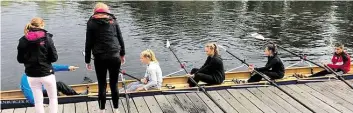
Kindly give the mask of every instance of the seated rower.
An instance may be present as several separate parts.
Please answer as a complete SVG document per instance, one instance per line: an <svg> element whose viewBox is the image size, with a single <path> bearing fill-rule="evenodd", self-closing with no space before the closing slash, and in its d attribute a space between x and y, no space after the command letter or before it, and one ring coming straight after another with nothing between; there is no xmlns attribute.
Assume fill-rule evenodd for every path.
<svg viewBox="0 0 353 113"><path fill-rule="evenodd" d="M160 89L162 86L162 82L163 80L162 75L162 71L157 60L155 55L153 51L149 49L148 49L144 51L142 51L140 56L140 60L143 64L147 64L147 67L146 72L144 78L141 79L141 81L134 82L129 84L126 88L127 92L139 91L155 89ZM123 88L118 91L120 92L124 92L124 88Z"/></svg>
<svg viewBox="0 0 353 113"><path fill-rule="evenodd" d="M284 75L285 71L284 66L282 62L278 56L277 55L276 46L272 44L269 44L265 49L265 54L268 58L268 60L265 66L266 67L256 68L252 67L254 66L249 66L249 70L251 71L256 70L266 75L272 80L276 79L280 79L284 77ZM252 76L246 81L249 83L253 82L257 82L261 81L262 77L261 75L257 74L256 74Z"/></svg>
<svg viewBox="0 0 353 113"><path fill-rule="evenodd" d="M34 99L32 91L29 85L29 84L26 73L25 72L22 76L20 86L20 88L24 95L30 103L34 105ZM82 93L78 93L69 86L64 83L60 81L56 82L58 92L60 92L66 95L78 95ZM79 67L63 65L53 64L53 68L54 72L63 71L74 71ZM47 97L46 88L45 90L43 86L42 88L43 90L43 94L46 98Z"/></svg>
<svg viewBox="0 0 353 113"><path fill-rule="evenodd" d="M335 52L331 60L332 62L332 64L328 64L326 65L335 71L338 72L342 72L344 74L349 72L350 70L350 64L351 60L349 55L344 51L344 45L339 43L335 44ZM328 70L323 70L308 77L314 77L323 76L329 74L331 74L331 72L326 71Z"/></svg>
<svg viewBox="0 0 353 113"><path fill-rule="evenodd" d="M220 84L224 81L225 77L225 73L222 59L218 53L218 48L216 44L214 43L207 43L205 47L205 51L207 55L208 56L206 61L203 66L199 69L196 68L192 69L190 75L196 82L197 84L200 80L208 84L206 85L215 85ZM194 87L197 85L194 83L190 80L188 80L189 87Z"/></svg>

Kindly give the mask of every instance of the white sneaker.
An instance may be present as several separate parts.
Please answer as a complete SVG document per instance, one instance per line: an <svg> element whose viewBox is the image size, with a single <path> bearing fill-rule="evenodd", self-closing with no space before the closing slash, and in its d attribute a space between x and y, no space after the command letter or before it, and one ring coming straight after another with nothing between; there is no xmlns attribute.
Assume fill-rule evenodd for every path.
<svg viewBox="0 0 353 113"><path fill-rule="evenodd" d="M105 108L104 110L100 110L99 113L105 113Z"/></svg>
<svg viewBox="0 0 353 113"><path fill-rule="evenodd" d="M118 109L114 109L114 113L120 113Z"/></svg>

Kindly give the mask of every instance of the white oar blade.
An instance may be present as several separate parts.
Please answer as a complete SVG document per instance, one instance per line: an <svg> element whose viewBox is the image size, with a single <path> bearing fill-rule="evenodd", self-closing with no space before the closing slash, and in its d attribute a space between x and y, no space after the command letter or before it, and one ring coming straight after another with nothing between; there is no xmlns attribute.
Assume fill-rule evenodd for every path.
<svg viewBox="0 0 353 113"><path fill-rule="evenodd" d="M168 39L167 38L166 47L169 48L170 47L170 43Z"/></svg>
<svg viewBox="0 0 353 113"><path fill-rule="evenodd" d="M250 36L256 38L256 39L265 40L265 36L264 38L261 34L257 33L254 33L250 34Z"/></svg>
<svg viewBox="0 0 353 113"><path fill-rule="evenodd" d="M226 51L226 48L225 47L221 45L217 45L218 47L224 49L222 50Z"/></svg>

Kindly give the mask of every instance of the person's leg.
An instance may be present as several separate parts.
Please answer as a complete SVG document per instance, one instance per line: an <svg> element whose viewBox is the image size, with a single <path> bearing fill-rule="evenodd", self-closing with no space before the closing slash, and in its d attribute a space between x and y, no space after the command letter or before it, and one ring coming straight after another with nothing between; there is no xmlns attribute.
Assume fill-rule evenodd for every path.
<svg viewBox="0 0 353 113"><path fill-rule="evenodd" d="M267 71L266 71L262 73L266 75L272 80L276 79L280 79L283 77L281 76L275 72Z"/></svg>
<svg viewBox="0 0 353 113"><path fill-rule="evenodd" d="M209 85L219 84L212 75L210 75L202 73L197 73L195 76L197 75L198 79L199 80L204 82L208 84Z"/></svg>
<svg viewBox="0 0 353 113"><path fill-rule="evenodd" d="M127 89L126 88L127 92L135 91L138 87L139 86L141 85L139 84L143 84L141 82L137 81L138 82L133 82L127 85L126 87ZM124 92L124 88L123 87L120 91L120 92Z"/></svg>
<svg viewBox="0 0 353 113"><path fill-rule="evenodd" d="M247 81L249 83L253 82L257 82L261 81L262 77L262 76L258 74L254 74L254 75L250 77Z"/></svg>
<svg viewBox="0 0 353 113"><path fill-rule="evenodd" d="M57 91L56 82L55 75L51 74L53 75L51 75L44 77L43 76L42 83L43 83L45 88L46 88L49 99L49 111L50 109L49 113L57 113L58 111L58 100Z"/></svg>
<svg viewBox="0 0 353 113"><path fill-rule="evenodd" d="M323 70L310 76L308 77L315 77L324 76L328 74L330 74L332 73L327 71L327 70Z"/></svg>
<svg viewBox="0 0 353 113"><path fill-rule="evenodd" d="M104 110L105 109L106 99L106 93L107 79L106 81L107 71L106 62L104 60L98 59L96 58L94 62L95 66L96 73L98 84L98 101L100 110Z"/></svg>
<svg viewBox="0 0 353 113"><path fill-rule="evenodd" d="M109 83L110 87L112 96L113 108L117 109L118 107L119 98L118 96L119 94L117 86L118 86L118 81L120 69L121 63L120 58L116 57L113 58L109 60L111 60L108 66L110 67L108 67L109 73L109 78L110 76Z"/></svg>
<svg viewBox="0 0 353 113"><path fill-rule="evenodd" d="M194 77L192 79L194 79L196 83L196 84L190 80L191 78L189 78L187 82L189 85L189 87L195 87L196 85L199 81L197 76L195 74ZM199 69L198 68L194 68L192 69L190 74L192 74L196 73Z"/></svg>
<svg viewBox="0 0 353 113"><path fill-rule="evenodd" d="M193 68L190 73L191 74L197 73L196 72L200 69L197 68Z"/></svg>
<svg viewBox="0 0 353 113"><path fill-rule="evenodd" d="M42 89L42 85L40 79L42 78L36 77L28 77L28 81L31 89L32 89L33 97L34 97L35 109L36 113L44 113L43 95Z"/></svg>
<svg viewBox="0 0 353 113"><path fill-rule="evenodd" d="M69 86L64 83L60 81L56 82L58 92L61 92L66 95L78 95L78 93Z"/></svg>

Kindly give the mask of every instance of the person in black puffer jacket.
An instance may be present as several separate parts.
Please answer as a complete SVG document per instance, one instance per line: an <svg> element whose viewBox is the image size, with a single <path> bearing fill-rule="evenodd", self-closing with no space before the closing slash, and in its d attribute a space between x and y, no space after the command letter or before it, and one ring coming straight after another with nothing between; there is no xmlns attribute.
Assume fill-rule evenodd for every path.
<svg viewBox="0 0 353 113"><path fill-rule="evenodd" d="M191 77L198 83L200 80L208 84L206 85L214 85L223 83L223 82L225 78L225 74L224 69L223 62L219 54L218 53L217 45L214 43L207 43L205 49L207 55L208 55L207 59L205 63L200 69L194 68L191 71ZM189 87L194 87L197 85L194 83L190 80L188 80Z"/></svg>
<svg viewBox="0 0 353 113"><path fill-rule="evenodd" d="M44 22L42 18L37 17L32 19L30 23L26 25L24 32L25 36L24 36L19 39L19 43L17 48L18 52L17 59L19 63L23 63L25 67L25 72L28 77L28 81L32 90L35 103L35 109L36 113L44 113L42 83L47 90L47 91L50 102L49 105L50 113L57 113L58 106L57 93L56 82L54 73L52 63L57 61L58 57L57 52L52 39L53 35L44 30Z"/></svg>
<svg viewBox="0 0 353 113"><path fill-rule="evenodd" d="M275 45L271 44L268 44L265 50L265 55L268 56L268 60L265 66L266 67L256 68L252 67L254 66L249 66L249 70L251 71L256 70L263 73L263 74L267 75L270 79L274 80L275 79L280 79L284 77L285 69L283 64L281 60L277 55L277 49ZM257 74L255 74L249 78L247 82L257 82L261 81L262 77L261 75Z"/></svg>
<svg viewBox="0 0 353 113"><path fill-rule="evenodd" d="M85 50L85 60L88 71L92 69L90 64L91 58L91 50L94 57L94 62L98 84L98 91L99 89L98 97L98 101L100 109L100 113L105 113L106 94L107 78L106 80L107 75L107 71L109 71L109 83L112 95L113 106L115 110L113 111L118 112L118 102L119 100L118 95L118 91L117 87L118 83L119 72L121 64L123 64L125 60L124 58L125 52L124 42L122 36L119 26L114 15L110 13L109 9L107 5L103 3L97 3L94 9L94 14L90 18L87 23L86 41Z"/></svg>

